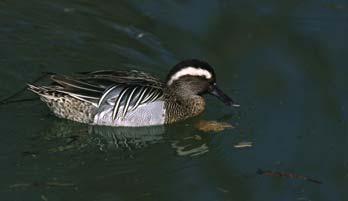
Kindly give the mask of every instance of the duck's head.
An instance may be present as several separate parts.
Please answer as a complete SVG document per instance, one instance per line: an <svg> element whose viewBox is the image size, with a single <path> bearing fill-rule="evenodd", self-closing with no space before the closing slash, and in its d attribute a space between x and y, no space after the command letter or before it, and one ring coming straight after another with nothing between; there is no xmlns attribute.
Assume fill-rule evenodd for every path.
<svg viewBox="0 0 348 201"><path fill-rule="evenodd" d="M221 90L217 86L215 73L212 67L206 62L194 59L185 60L177 64L172 68L167 77L166 83L168 87L173 89L179 94L183 96L196 95L202 95L208 93L214 95L227 105L232 106L238 107L239 105L234 103L234 101Z"/></svg>

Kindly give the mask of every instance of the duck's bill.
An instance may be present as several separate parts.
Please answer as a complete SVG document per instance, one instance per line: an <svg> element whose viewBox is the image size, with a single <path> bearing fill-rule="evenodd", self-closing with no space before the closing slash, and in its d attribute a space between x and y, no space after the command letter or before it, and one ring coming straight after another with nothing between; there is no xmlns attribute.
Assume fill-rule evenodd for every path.
<svg viewBox="0 0 348 201"><path fill-rule="evenodd" d="M225 104L229 106L238 107L241 105L237 104L228 96L221 90L215 85L209 92L211 94L215 96L219 99Z"/></svg>

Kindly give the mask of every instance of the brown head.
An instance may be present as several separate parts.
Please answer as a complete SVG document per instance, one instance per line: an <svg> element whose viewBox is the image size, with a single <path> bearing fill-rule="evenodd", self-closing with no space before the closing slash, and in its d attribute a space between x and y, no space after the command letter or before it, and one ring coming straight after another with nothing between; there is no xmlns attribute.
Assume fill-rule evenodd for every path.
<svg viewBox="0 0 348 201"><path fill-rule="evenodd" d="M167 77L166 81L167 87L171 89L178 95L182 97L188 97L198 95L200 96L208 93L213 95L220 99L222 102L229 106L233 106L238 107L239 105L234 103L234 101L218 88L216 81L216 76L214 71L212 67L206 62L194 59L186 60L179 63L172 68Z"/></svg>

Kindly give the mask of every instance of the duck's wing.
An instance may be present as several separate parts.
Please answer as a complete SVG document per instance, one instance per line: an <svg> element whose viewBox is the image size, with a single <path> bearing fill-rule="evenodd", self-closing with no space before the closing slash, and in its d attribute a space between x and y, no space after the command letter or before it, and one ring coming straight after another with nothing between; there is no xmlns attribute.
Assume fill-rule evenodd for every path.
<svg viewBox="0 0 348 201"><path fill-rule="evenodd" d="M124 116L128 111L133 110L143 104L155 101L163 98L163 91L164 85L162 81L146 73L132 70L133 71L99 71L77 74L72 76L58 75L52 75L51 78L55 83L47 88L69 95L82 101L90 102L98 108L107 105L113 107L113 119L120 115Z"/></svg>
<svg viewBox="0 0 348 201"><path fill-rule="evenodd" d="M126 71L120 71L100 70L102 71L97 71L85 73L80 73L78 77L79 80L83 80L95 85L105 88L107 88L111 85L116 83L117 84L126 84L133 85L150 86L156 88L163 88L164 86L163 82L159 79L147 73L139 71L134 70Z"/></svg>

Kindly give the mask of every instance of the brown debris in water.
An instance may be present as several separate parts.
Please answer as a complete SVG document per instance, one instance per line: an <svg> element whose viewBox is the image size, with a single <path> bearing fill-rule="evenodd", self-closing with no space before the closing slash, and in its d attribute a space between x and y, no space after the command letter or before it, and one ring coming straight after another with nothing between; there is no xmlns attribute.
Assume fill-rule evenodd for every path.
<svg viewBox="0 0 348 201"><path fill-rule="evenodd" d="M282 177L294 179L300 179L308 181L313 183L322 184L322 182L318 180L301 175L295 174L296 173L281 172L277 172L268 170L264 170L258 169L257 172L257 174L262 175L276 177Z"/></svg>
<svg viewBox="0 0 348 201"><path fill-rule="evenodd" d="M194 126L199 130L205 132L219 132L224 130L228 128L235 128L232 125L226 122L222 122L212 121L201 120Z"/></svg>

